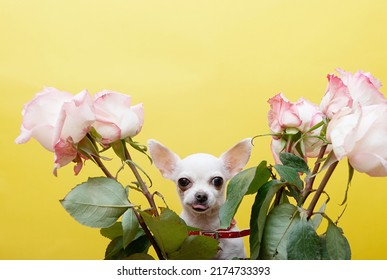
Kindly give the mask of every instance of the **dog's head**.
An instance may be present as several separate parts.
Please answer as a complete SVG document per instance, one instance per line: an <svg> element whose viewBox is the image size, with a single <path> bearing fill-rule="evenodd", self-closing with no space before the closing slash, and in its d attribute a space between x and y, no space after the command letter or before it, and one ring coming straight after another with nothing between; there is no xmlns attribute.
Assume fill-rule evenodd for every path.
<svg viewBox="0 0 387 280"><path fill-rule="evenodd" d="M219 157L208 154L199 153L191 155L183 159L160 143L154 140L149 140L148 144L151 156L155 165L164 177L175 182L184 209L188 212L196 214L202 214L217 211L224 202L224 192L227 181L244 168L250 156L252 146L251 139L245 139L232 147Z"/></svg>

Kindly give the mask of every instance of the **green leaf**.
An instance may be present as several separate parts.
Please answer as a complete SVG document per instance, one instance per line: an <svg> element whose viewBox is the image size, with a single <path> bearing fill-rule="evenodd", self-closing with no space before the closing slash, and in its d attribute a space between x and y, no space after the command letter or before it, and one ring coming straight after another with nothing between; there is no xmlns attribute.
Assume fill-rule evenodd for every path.
<svg viewBox="0 0 387 280"><path fill-rule="evenodd" d="M131 145L134 149L144 154L149 159L151 163L153 163L152 158L147 154L147 150L148 150L147 146L139 143L139 142L134 141L129 137L124 140Z"/></svg>
<svg viewBox="0 0 387 280"><path fill-rule="evenodd" d="M345 204L347 200L348 196L349 189L353 178L354 173L354 169L350 163L348 159L348 178L347 185L344 198L341 204L339 205L341 206Z"/></svg>
<svg viewBox="0 0 387 280"><path fill-rule="evenodd" d="M209 260L214 258L218 251L218 241L212 238L203 236L188 236L184 241L179 250L175 252L169 253L169 259L180 260Z"/></svg>
<svg viewBox="0 0 387 280"><path fill-rule="evenodd" d="M311 223L306 220L306 218L302 218L297 220L294 224L288 238L287 247L287 258L295 260L316 260L321 259L320 248L320 240Z"/></svg>
<svg viewBox="0 0 387 280"><path fill-rule="evenodd" d="M321 255L321 260L330 260L330 258L327 251L326 242L326 235L324 234L320 236L319 237L320 241Z"/></svg>
<svg viewBox="0 0 387 280"><path fill-rule="evenodd" d="M322 221L323 217L323 215L319 213L324 213L326 208L326 203L328 202L324 202L321 206L319 210L318 209L318 213L314 214L312 219L311 220L312 225L315 230L319 227Z"/></svg>
<svg viewBox="0 0 387 280"><path fill-rule="evenodd" d="M322 121L318 123L308 130L307 132L311 132L317 129L325 124L326 122L327 121L323 120Z"/></svg>
<svg viewBox="0 0 387 280"><path fill-rule="evenodd" d="M107 228L101 228L100 230L100 234L105 237L111 240L112 240L120 236L123 236L122 222L117 222L111 226Z"/></svg>
<svg viewBox="0 0 387 280"><path fill-rule="evenodd" d="M298 171L298 170L292 167L287 166L283 165L275 165L274 168L276 169L280 176L282 180L287 182L295 186L300 190L303 188L303 182L300 178Z"/></svg>
<svg viewBox="0 0 387 280"><path fill-rule="evenodd" d="M77 186L68 193L64 199L60 201L62 205L69 214L80 223L92 227L102 228L109 227L114 224L117 220L128 208L133 207L128 201L125 190L119 182L109 178L100 177L98 178L89 178L88 181Z"/></svg>
<svg viewBox="0 0 387 280"><path fill-rule="evenodd" d="M98 148L96 147L95 146L91 140L86 136L78 143L77 148L86 156L90 159L94 159L90 155L99 156Z"/></svg>
<svg viewBox="0 0 387 280"><path fill-rule="evenodd" d="M105 259L108 260L120 260L125 259L132 255L137 254L143 254L147 253L151 244L150 242L145 235L142 235L137 238L124 249L123 248L123 239L122 237L118 237L110 242L106 250L105 255Z"/></svg>
<svg viewBox="0 0 387 280"><path fill-rule="evenodd" d="M248 189L246 192L247 195L256 193L260 188L260 187L268 181L271 175L271 173L267 166L267 161L262 161L256 168L254 177L250 184Z"/></svg>
<svg viewBox="0 0 387 280"><path fill-rule="evenodd" d="M185 239L188 235L187 227L183 220L175 213L171 210L165 208L158 217L154 217L150 215L145 212L139 212L149 229L153 234L156 241L162 251L167 255L178 250Z"/></svg>
<svg viewBox="0 0 387 280"><path fill-rule="evenodd" d="M250 259L257 259L259 255L264 228L268 210L271 204L272 200L277 192L283 187L284 183L275 179L264 184L259 190L255 198L255 200L251 210L250 227L251 232L249 241L250 245Z"/></svg>
<svg viewBox="0 0 387 280"><path fill-rule="evenodd" d="M123 239L123 245L125 249L132 241L133 241L136 236L138 231L139 231L139 223L133 209L129 209L123 214L122 219Z"/></svg>
<svg viewBox="0 0 387 280"><path fill-rule="evenodd" d="M277 206L272 209L267 218L263 234L261 247L260 258L265 259L287 259L287 246L288 242L289 234L292 230L292 227L296 224L299 219L297 208L293 205L284 203Z"/></svg>
<svg viewBox="0 0 387 280"><path fill-rule="evenodd" d="M125 149L125 141L121 140L114 141L116 142L111 143L111 145L115 153L121 160L121 161L125 161L126 160Z"/></svg>
<svg viewBox="0 0 387 280"><path fill-rule="evenodd" d="M111 260L115 259L116 260L122 258L124 254L124 252L122 240L122 236L121 236L112 240L108 245L105 252L105 260Z"/></svg>
<svg viewBox="0 0 387 280"><path fill-rule="evenodd" d="M102 139L102 136L98 133L94 127L91 127L90 131L89 132L89 133L92 137L94 139L99 143L101 143Z"/></svg>
<svg viewBox="0 0 387 280"><path fill-rule="evenodd" d="M243 198L247 194L252 194L258 191L261 186L269 179L271 174L267 167L267 161L262 161L257 167L253 167L245 170L239 173L232 178L229 183L227 189L226 201L222 206L220 210L220 214L221 228L228 228Z"/></svg>
<svg viewBox="0 0 387 280"><path fill-rule="evenodd" d="M77 144L77 149L85 156L89 159L95 162L93 156L96 157L106 160L112 160L108 158L101 156L98 150L98 148L93 140L86 136Z"/></svg>
<svg viewBox="0 0 387 280"><path fill-rule="evenodd" d="M310 174L310 171L308 166L304 159L298 156L291 153L288 153L284 152L279 154L279 157L283 165L291 167L295 169L299 172L304 172L302 173Z"/></svg>
<svg viewBox="0 0 387 280"><path fill-rule="evenodd" d="M348 260L351 258L351 254L350 247L348 241L343 234L342 229L336 226L333 222L329 220L328 227L326 234L326 245L327 253L330 259L335 260Z"/></svg>
<svg viewBox="0 0 387 280"><path fill-rule="evenodd" d="M338 161L338 160L335 155L334 152L335 151L331 151L327 156L319 172L320 173L325 170L329 168L332 164Z"/></svg>

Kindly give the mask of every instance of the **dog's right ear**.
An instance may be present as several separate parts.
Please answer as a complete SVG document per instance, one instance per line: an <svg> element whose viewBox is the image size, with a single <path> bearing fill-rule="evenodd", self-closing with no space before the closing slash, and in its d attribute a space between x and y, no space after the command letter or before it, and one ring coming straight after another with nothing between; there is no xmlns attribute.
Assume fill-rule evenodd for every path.
<svg viewBox="0 0 387 280"><path fill-rule="evenodd" d="M157 167L163 176L165 178L173 180L173 174L176 168L177 164L180 159L176 154L171 151L166 147L157 141L152 139L148 141L148 145L151 157L155 166Z"/></svg>

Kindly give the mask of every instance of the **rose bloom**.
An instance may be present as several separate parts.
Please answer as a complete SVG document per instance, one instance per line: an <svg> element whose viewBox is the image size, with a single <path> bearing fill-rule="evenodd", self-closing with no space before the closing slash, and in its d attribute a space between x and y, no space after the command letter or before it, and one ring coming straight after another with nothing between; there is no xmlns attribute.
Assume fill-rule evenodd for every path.
<svg viewBox="0 0 387 280"><path fill-rule="evenodd" d="M288 127L298 127L302 122L298 115L296 108L294 107L294 103L290 102L281 92L268 100L271 108L268 113L268 120L269 126L272 132L276 133L280 133Z"/></svg>
<svg viewBox="0 0 387 280"><path fill-rule="evenodd" d="M284 133L289 134L295 134L299 131L304 134L302 141L300 143L304 153L303 157L316 157L321 149L322 141L318 137L321 131L321 128L311 130L311 128L323 120L323 115L318 106L307 100L301 98L295 103L291 102L281 94L278 94L267 101L271 107L268 114L268 118L269 126L274 133L279 134ZM286 146L286 140L284 140L283 135L274 135L271 144L271 150L276 163L279 163L279 153L284 151Z"/></svg>
<svg viewBox="0 0 387 280"><path fill-rule="evenodd" d="M343 82L340 78L334 75L328 75L328 84L326 92L320 104L320 108L323 113L330 119L341 109L344 107L352 107L353 101L351 95L347 86Z"/></svg>
<svg viewBox="0 0 387 280"><path fill-rule="evenodd" d="M137 135L141 131L144 120L144 114L143 107L141 103L131 107L131 98L128 96L120 93L108 91L102 91L102 92L95 94L93 106L96 116L96 121L93 126L102 138L101 141L104 144L109 144L121 139L123 139Z"/></svg>
<svg viewBox="0 0 387 280"><path fill-rule="evenodd" d="M366 173L371 176L387 176L387 104L383 103L374 105L366 106L357 103L351 108L344 108L334 115L327 128L327 139L331 142L334 153L338 160L347 157L352 167L360 172Z"/></svg>
<svg viewBox="0 0 387 280"><path fill-rule="evenodd" d="M33 100L25 104L22 112L23 118L20 135L16 138L15 143L19 144L28 142L30 138L34 138L45 148L55 154L55 159L54 174L56 175L57 169L75 160L78 163L74 169L76 175L82 169L82 162L79 156L75 145L84 138L90 129L91 125L95 121L95 117L91 107L91 99L87 91L85 90L74 96L70 93L64 92L54 88L46 88L36 95Z"/></svg>
<svg viewBox="0 0 387 280"><path fill-rule="evenodd" d="M364 106L378 104L386 102L384 96L379 90L381 86L380 81L373 77L370 73L366 73L362 71L359 71L354 74L345 71L341 69L337 69L339 76L332 75L328 75L328 86L325 94L320 104L320 107L323 113L330 119L342 108L347 107L352 107L353 103L359 103Z"/></svg>
<svg viewBox="0 0 387 280"><path fill-rule="evenodd" d="M362 106L384 103L385 99L383 95L379 90L381 87L381 82L374 77L369 73L359 71L354 74L345 71L341 69L336 70L340 73L339 77L343 83L348 89L351 96L354 102L359 102Z"/></svg>

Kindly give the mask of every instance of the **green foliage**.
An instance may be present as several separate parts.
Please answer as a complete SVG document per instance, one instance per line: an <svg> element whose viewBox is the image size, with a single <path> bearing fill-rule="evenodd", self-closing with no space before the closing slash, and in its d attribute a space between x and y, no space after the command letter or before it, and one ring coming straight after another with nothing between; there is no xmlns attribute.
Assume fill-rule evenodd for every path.
<svg viewBox="0 0 387 280"><path fill-rule="evenodd" d="M147 154L147 151L148 149L146 145L143 145L138 142L134 141L133 140L133 139L129 137L124 140L125 142L130 144L130 146L139 152L143 154L148 158L151 163L153 162L151 157Z"/></svg>
<svg viewBox="0 0 387 280"><path fill-rule="evenodd" d="M289 234L288 242L287 247L287 258L295 260L316 260L321 259L320 244L320 240L311 223L304 217L303 218L295 220L294 227L293 225L292 230Z"/></svg>
<svg viewBox="0 0 387 280"><path fill-rule="evenodd" d="M260 258L265 259L287 259L287 253L288 239L293 227L296 223L293 221L297 221L299 218L298 212L296 207L290 204L280 204L272 209L267 217L262 239L262 242L260 254Z"/></svg>
<svg viewBox="0 0 387 280"><path fill-rule="evenodd" d="M264 230L269 207L270 207L273 198L276 194L283 186L283 182L273 180L266 183L261 187L256 196L251 212L250 224L250 228L251 232L249 241L250 243L251 259L257 259L259 254L262 239L263 231Z"/></svg>
<svg viewBox="0 0 387 280"><path fill-rule="evenodd" d="M133 205L128 201L126 191L119 182L109 178L100 177L98 178L89 178L87 182L80 184L70 191L64 199L60 201L62 205L69 214L80 223L92 227L102 228L112 226L122 214Z"/></svg>
<svg viewBox="0 0 387 280"><path fill-rule="evenodd" d="M301 190L303 187L303 183L297 170L297 169L294 168L289 166L281 165L275 165L274 167L277 171L281 178L281 180L290 184L297 187L298 190Z"/></svg>
<svg viewBox="0 0 387 280"><path fill-rule="evenodd" d="M342 203L339 205L344 205L346 203L348 196L349 189L353 178L354 173L354 169L348 160L348 178L347 185L344 198Z"/></svg>
<svg viewBox="0 0 387 280"><path fill-rule="evenodd" d="M111 144L111 146L116 155L124 162L126 160L125 149L125 142L122 140L117 140Z"/></svg>
<svg viewBox="0 0 387 280"><path fill-rule="evenodd" d="M291 153L288 153L284 152L279 155L280 160L284 166L290 167L294 169L298 172L302 172L308 174L310 174L310 171L308 166L304 159L301 158Z"/></svg>
<svg viewBox="0 0 387 280"><path fill-rule="evenodd" d="M349 244L341 229L334 224L325 213L328 200L324 202L316 213L308 213L303 205L306 199L306 195L314 192L306 191L302 176L305 175L305 181L317 174L312 174L305 160L290 153L280 153L281 164L274 165L274 169L280 178L270 172L270 167L265 166L266 161L255 167L245 170L234 177L235 179L230 181L226 202L221 216L225 225L235 213L244 196L251 193L256 193L254 202L251 209L250 224L251 232L249 242L251 259L311 259L315 260L322 259L350 259L351 254ZM326 224L321 222L325 218L328 222L328 226L324 234L319 236L316 231ZM350 169L350 182L353 170ZM256 190L251 192L247 190Z"/></svg>
<svg viewBox="0 0 387 280"><path fill-rule="evenodd" d="M155 239L159 246L162 251L167 255L178 250L184 240L188 235L187 227L183 220L176 214L172 210L165 209L160 216L156 217L151 216L145 212L139 212L150 230L153 234Z"/></svg>
<svg viewBox="0 0 387 280"><path fill-rule="evenodd" d="M267 167L267 162L263 161L256 167L250 168L243 171L233 177L230 181L227 190L227 198L225 203L220 210L220 214L221 228L227 228L230 224L244 196L248 194L252 194L256 193L263 184L265 184L270 177L271 173Z"/></svg>
<svg viewBox="0 0 387 280"><path fill-rule="evenodd" d="M338 260L347 260L351 258L351 254L350 247L348 241L343 234L342 229L336 226L333 222L329 220L328 225L327 231L325 237L325 244L324 251L326 248L326 254L327 259Z"/></svg>
<svg viewBox="0 0 387 280"><path fill-rule="evenodd" d="M139 223L133 209L129 209L123 214L122 219L123 239L123 247L126 248L135 238L140 229L139 224Z"/></svg>
<svg viewBox="0 0 387 280"><path fill-rule="evenodd" d="M122 223L120 222L116 222L116 223L109 227L105 228L101 228L100 231L101 235L111 240L113 240L116 238L120 236L123 236L123 232Z"/></svg>
<svg viewBox="0 0 387 280"><path fill-rule="evenodd" d="M145 235L141 235L133 241L130 245L125 248L123 246L123 240L122 236L118 237L111 241L107 247L105 254L105 260L116 260L125 259L130 257L134 255L137 256L139 254L143 256L146 255L151 245L149 239Z"/></svg>
<svg viewBox="0 0 387 280"><path fill-rule="evenodd" d="M161 214L157 217L152 216L144 212L140 212L140 213L153 235L158 245L166 259L212 259L216 255L218 248L218 242L213 238L202 236L189 236L188 233L189 228L181 218L174 212L168 209L164 209Z"/></svg>
<svg viewBox="0 0 387 280"><path fill-rule="evenodd" d="M181 260L199 260L197 259L206 260L213 259L218 250L218 242L211 238L203 236L187 236L181 245L181 248L177 251L170 253L169 256L170 259Z"/></svg>

